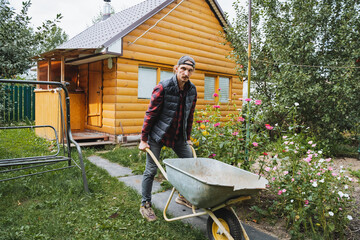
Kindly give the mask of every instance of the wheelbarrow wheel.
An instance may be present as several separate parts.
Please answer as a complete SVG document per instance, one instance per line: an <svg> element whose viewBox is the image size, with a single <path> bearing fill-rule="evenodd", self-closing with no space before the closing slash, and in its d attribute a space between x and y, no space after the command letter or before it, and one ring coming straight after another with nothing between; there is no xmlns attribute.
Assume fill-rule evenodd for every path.
<svg viewBox="0 0 360 240"><path fill-rule="evenodd" d="M214 212L215 216L218 218L221 223L234 239L235 240L241 240L242 238L242 230L239 222L237 218L232 211L231 211L227 209L223 208ZM218 226L217 225L209 215L207 222L207 230L208 238L211 240L227 240L227 238L224 233L223 235L221 232Z"/></svg>

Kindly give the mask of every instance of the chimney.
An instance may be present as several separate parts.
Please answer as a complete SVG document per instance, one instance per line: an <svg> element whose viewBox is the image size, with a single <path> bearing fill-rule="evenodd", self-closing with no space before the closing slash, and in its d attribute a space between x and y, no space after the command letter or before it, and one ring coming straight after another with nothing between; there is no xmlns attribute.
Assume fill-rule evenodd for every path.
<svg viewBox="0 0 360 240"><path fill-rule="evenodd" d="M110 4L111 0L104 0L103 15L102 19L103 21L110 17L111 13L111 8Z"/></svg>

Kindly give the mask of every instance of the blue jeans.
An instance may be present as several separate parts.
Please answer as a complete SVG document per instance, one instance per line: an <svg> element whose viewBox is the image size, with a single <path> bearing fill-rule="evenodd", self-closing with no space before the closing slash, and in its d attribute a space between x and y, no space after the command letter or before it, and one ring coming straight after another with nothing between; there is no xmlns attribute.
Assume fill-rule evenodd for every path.
<svg viewBox="0 0 360 240"><path fill-rule="evenodd" d="M142 205L143 205L147 202L151 203L151 194L153 182L155 176L157 172L157 167L155 163L152 159L150 155L147 153L146 160L146 166L145 170L143 174L142 187ZM176 142L174 148L172 148L179 158L192 158L193 156L192 151L190 147L187 143L187 142L182 139L180 139L180 140ZM148 143L150 147L150 149L153 153L157 159L159 159L160 153L163 146L163 144L161 143L157 143L149 137Z"/></svg>

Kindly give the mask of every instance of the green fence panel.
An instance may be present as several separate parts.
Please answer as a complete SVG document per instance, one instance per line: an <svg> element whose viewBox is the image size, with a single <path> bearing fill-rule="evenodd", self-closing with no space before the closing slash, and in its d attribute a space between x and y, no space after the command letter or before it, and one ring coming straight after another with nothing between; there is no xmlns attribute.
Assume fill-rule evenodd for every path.
<svg viewBox="0 0 360 240"><path fill-rule="evenodd" d="M5 98L1 98L3 102L1 102L4 106L3 112L1 114L5 122L20 121L28 120L35 121L35 95L34 91L35 87L34 86L10 85L4 85L5 94Z"/></svg>

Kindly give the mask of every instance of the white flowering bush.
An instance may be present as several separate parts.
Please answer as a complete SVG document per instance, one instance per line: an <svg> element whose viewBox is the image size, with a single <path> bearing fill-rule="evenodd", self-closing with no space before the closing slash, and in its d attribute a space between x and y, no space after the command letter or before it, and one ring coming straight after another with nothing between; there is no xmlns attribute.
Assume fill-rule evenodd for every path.
<svg viewBox="0 0 360 240"><path fill-rule="evenodd" d="M335 172L333 161L331 158L324 158L321 150L316 150L317 144L312 141L308 141L305 145L301 143L304 138L296 134L290 137L283 136L277 150L280 153L270 157L270 153L262 162L264 170L263 174L269 181L268 187L276 197L269 211L270 215L276 213L280 216L287 219L287 225L293 238L300 239L311 236L314 239L333 239L344 236L344 232L349 223L352 219L351 213L351 203L353 200L351 196L353 179L347 175L345 170L341 167Z"/></svg>

